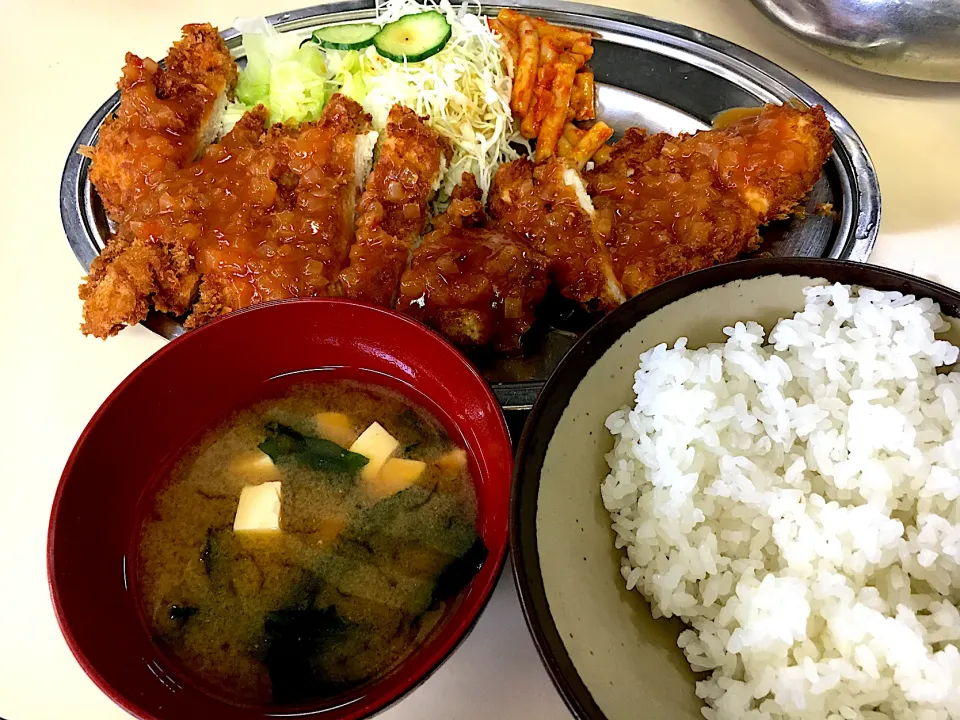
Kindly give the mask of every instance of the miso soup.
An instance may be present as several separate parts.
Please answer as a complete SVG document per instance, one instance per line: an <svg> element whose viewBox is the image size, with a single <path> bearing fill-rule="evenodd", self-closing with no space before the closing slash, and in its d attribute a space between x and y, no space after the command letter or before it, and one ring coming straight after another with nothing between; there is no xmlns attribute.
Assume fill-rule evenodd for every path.
<svg viewBox="0 0 960 720"><path fill-rule="evenodd" d="M191 447L166 476L141 526L137 579L144 615L157 642L192 676L217 695L252 704L298 704L336 695L384 675L428 637L430 631L484 563L487 552L476 530L477 504L465 454L434 417L402 395L376 385L338 380L301 384L232 415Z"/></svg>

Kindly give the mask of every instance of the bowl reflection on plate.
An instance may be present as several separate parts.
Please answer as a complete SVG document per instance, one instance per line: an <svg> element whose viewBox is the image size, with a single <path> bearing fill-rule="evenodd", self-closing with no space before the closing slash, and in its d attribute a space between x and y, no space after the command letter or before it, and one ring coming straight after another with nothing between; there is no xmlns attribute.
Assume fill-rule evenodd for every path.
<svg viewBox="0 0 960 720"><path fill-rule="evenodd" d="M432 635L387 675L338 698L297 707L297 716L321 714L328 720L363 718L397 700L433 672L470 630L487 602L499 575L506 554L509 488L512 451L503 416L489 387L459 352L427 328L397 313L348 300L313 299L274 302L233 313L170 343L136 369L101 406L80 437L64 470L53 505L48 538L48 574L57 620L74 655L99 687L132 715L153 720L215 719L254 720L286 714L289 708L240 706L212 697L171 667L140 621L129 558L138 518L134 512L150 480L199 433L233 410L247 405L269 380L302 371L334 369L334 374L366 379L377 373L381 383L417 399L424 398L467 452L478 498L478 531L490 553L486 563Z"/></svg>
<svg viewBox="0 0 960 720"><path fill-rule="evenodd" d="M600 487L609 470L604 457L613 447L613 438L603 425L609 413L633 403L632 384L640 353L686 335L690 349L725 340L722 328L742 320L756 320L768 330L780 319L804 308L804 286L837 282L933 298L953 324L945 338L960 345L960 293L925 280L874 266L820 259L758 259L718 266L673 280L634 298L599 322L574 347L548 381L527 422L519 444L511 503L511 551L516 581L529 628L548 671L575 717L593 720L634 720L640 707L645 720L701 720L701 703L694 693L695 677L675 641L683 626L678 620L655 620L640 593L625 590L609 514L602 505Z"/></svg>

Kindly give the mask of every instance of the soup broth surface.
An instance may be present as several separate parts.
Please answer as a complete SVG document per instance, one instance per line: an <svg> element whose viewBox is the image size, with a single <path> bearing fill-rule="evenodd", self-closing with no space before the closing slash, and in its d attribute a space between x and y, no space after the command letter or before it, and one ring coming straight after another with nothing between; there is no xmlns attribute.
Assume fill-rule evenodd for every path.
<svg viewBox="0 0 960 720"><path fill-rule="evenodd" d="M476 531L477 503L465 455L435 418L401 394L375 385L343 380L295 384L280 396L264 400L232 415L191 447L167 475L141 525L137 579L145 618L155 639L190 674L217 694L245 704L296 704L338 694L383 675L420 644L481 566L487 553ZM243 531L234 528L242 490L270 482L280 482L279 530ZM347 452L354 439L375 422L399 443L389 458L414 461L364 475L364 456Z"/></svg>

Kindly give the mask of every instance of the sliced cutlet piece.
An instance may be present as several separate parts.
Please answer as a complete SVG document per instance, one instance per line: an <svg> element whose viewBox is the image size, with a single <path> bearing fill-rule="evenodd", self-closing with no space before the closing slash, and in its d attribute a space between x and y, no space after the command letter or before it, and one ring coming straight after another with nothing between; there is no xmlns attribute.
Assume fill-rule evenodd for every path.
<svg viewBox="0 0 960 720"><path fill-rule="evenodd" d="M492 344L499 351L515 351L520 349L522 336L534 322L536 305L543 299L549 284L549 260L529 247L523 240L483 226L485 215L481 201L482 193L472 174L466 173L454 191L449 209L434 220L434 228L413 253L410 268L403 274L397 308L431 326L458 345L472 347Z"/></svg>
<svg viewBox="0 0 960 720"><path fill-rule="evenodd" d="M622 291L614 274L608 252L594 225L594 208L576 169L560 158L552 158L535 165L528 159L522 158L501 166L496 173L489 196L489 210L495 227L506 233L520 238L549 259L551 273L560 293L592 310L607 310L623 301Z"/></svg>
<svg viewBox="0 0 960 720"><path fill-rule="evenodd" d="M134 213L119 225L117 250L98 259L80 293L85 301L85 332L103 337L144 318L151 307L179 315L194 307L185 325L190 328L237 308L273 299L325 295L344 264L354 233L354 209L364 169L369 166L375 138L368 115L353 101L335 94L317 122L263 129L268 114L262 106L246 114L219 144L212 145L198 162L174 173L142 196ZM183 260L178 266L167 264L159 268L149 254L145 263L140 256L167 247L167 254ZM166 302L166 282L183 287L176 304ZM135 263L136 274L128 267Z"/></svg>
<svg viewBox="0 0 960 720"><path fill-rule="evenodd" d="M114 335L125 327L145 320L151 308L177 316L187 313L196 296L202 277L188 238L197 229L194 223L183 223L186 217L193 218L200 215L191 192L178 182L175 172L167 181L146 192L134 215L119 224L117 233L109 239L103 252L93 262L79 289L79 295L83 303L83 321L81 328L84 334L104 338ZM267 115L262 107L244 116L216 148L226 154L254 145L262 134ZM177 217L177 228L163 220L166 214Z"/></svg>
<svg viewBox="0 0 960 720"><path fill-rule="evenodd" d="M760 246L759 227L793 212L817 181L832 147L833 137L823 108L802 109L788 105L769 105L722 128L677 137L632 129L614 146L610 160L587 174L588 184L616 271L627 294L632 296L679 275L731 260Z"/></svg>
<svg viewBox="0 0 960 720"><path fill-rule="evenodd" d="M396 104L390 110L379 154L358 206L356 241L350 250L349 264L340 275L343 295L392 308L397 296L401 276L407 266L410 254L426 225L429 204L435 195L452 154L449 143L430 127L413 110Z"/></svg>
<svg viewBox="0 0 960 720"><path fill-rule="evenodd" d="M371 129L371 119L355 101L335 93L315 123L273 126L262 138L257 148L260 165L272 164L269 175L276 192L272 203L260 219L248 217L239 224L256 231L229 235L213 245L208 236L197 246L209 247L210 252L199 257L203 276L199 299L186 325L193 328L234 309L273 299L328 295L345 263L355 234L355 209L362 186L371 166L377 133ZM236 209L242 215L246 208Z"/></svg>
<svg viewBox="0 0 960 720"><path fill-rule="evenodd" d="M164 70L154 61L128 53L122 77L118 84L121 94L120 104L115 116L107 120L100 129L96 146L80 150L91 160L90 178L110 217L117 222L130 214L141 195L173 172L194 160L218 136L223 111L236 86L237 67L226 45L215 28L208 24L184 26L181 39L170 49Z"/></svg>
<svg viewBox="0 0 960 720"><path fill-rule="evenodd" d="M83 303L83 321L81 328L84 334L104 338L117 334L123 327L143 321L152 307L178 316L187 310L195 294L200 278L190 253L183 244L162 239L147 243L134 233L122 230L119 235L111 239L102 254L95 259L79 291L79 295Z"/></svg>

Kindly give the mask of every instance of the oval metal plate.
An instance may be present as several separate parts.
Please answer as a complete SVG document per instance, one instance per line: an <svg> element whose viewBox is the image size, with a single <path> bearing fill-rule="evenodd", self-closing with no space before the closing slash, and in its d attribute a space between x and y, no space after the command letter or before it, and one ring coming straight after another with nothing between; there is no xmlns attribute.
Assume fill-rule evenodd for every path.
<svg viewBox="0 0 960 720"><path fill-rule="evenodd" d="M823 175L808 197L802 216L771 224L762 230L764 242L758 253L778 257L801 256L866 261L876 241L880 215L880 199L877 175L865 147L851 126L827 100L790 73L747 50L697 30L632 13L580 4L547 1L510 6L543 17L552 23L587 28L598 33L592 65L599 88L599 115L620 133L633 125L675 134L707 128L715 115L730 107L754 106L769 102L793 102L824 106L835 135L834 148ZM505 409L529 409L552 369L594 319L547 302L531 335L531 346L523 358L481 354L474 357ZM99 127L120 103L116 93L91 118L80 133L67 160L61 184L61 214L68 241L81 264L87 269L110 235L110 225L88 177L89 161L77 153L79 146L96 144ZM270 16L268 20L281 31L306 37L318 26L351 20L369 19L375 15L374 0L350 0ZM154 312L145 323L152 330L170 339L183 331L179 320ZM231 28L222 34L239 62L244 58L239 33ZM817 206L829 202L835 211L832 217L816 213ZM484 14L495 14L502 6L484 6Z"/></svg>

